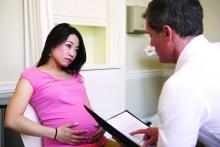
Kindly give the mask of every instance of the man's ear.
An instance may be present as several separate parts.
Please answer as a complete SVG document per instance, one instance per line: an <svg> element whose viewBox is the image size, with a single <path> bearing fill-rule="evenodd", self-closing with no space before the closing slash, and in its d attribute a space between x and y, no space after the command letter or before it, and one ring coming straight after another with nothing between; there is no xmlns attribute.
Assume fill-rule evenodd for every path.
<svg viewBox="0 0 220 147"><path fill-rule="evenodd" d="M169 40L171 40L172 36L172 30L170 26L166 25L164 25L162 29L163 29L164 36Z"/></svg>

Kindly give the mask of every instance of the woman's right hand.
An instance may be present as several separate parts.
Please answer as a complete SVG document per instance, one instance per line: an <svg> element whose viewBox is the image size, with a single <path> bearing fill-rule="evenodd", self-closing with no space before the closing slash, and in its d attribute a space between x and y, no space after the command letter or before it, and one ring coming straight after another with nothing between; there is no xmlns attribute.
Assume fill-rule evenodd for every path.
<svg viewBox="0 0 220 147"><path fill-rule="evenodd" d="M72 127L74 127L78 125L80 123L75 123L73 124L69 124L63 125L57 128L57 135L56 140L62 143L67 144L77 144L81 143L86 142L88 141L88 137L82 135L88 132L88 130L73 130Z"/></svg>

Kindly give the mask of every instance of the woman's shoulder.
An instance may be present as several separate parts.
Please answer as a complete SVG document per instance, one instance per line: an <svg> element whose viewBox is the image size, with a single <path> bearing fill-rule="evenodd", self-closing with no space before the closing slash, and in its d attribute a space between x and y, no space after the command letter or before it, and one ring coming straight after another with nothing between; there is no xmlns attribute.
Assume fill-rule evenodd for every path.
<svg viewBox="0 0 220 147"><path fill-rule="evenodd" d="M43 78L44 80L46 76L47 79L47 75L43 74L45 73L40 72L40 70L36 67L30 67L32 68L28 68L24 70L21 74L21 78L23 78L29 80L30 82L34 82L39 83Z"/></svg>
<svg viewBox="0 0 220 147"><path fill-rule="evenodd" d="M28 67L30 68L26 68L23 72L31 72L36 71L37 67Z"/></svg>
<svg viewBox="0 0 220 147"><path fill-rule="evenodd" d="M73 77L75 80L81 83L84 83L84 79L82 75L80 74L74 74Z"/></svg>
<svg viewBox="0 0 220 147"><path fill-rule="evenodd" d="M35 76L33 75L37 74L37 72L36 67L31 67L26 69L20 74L23 76Z"/></svg>
<svg viewBox="0 0 220 147"><path fill-rule="evenodd" d="M20 79L24 79L28 81L29 81L29 82L35 90L36 84L40 81L39 78L39 74L36 67L32 67L25 69L21 74Z"/></svg>

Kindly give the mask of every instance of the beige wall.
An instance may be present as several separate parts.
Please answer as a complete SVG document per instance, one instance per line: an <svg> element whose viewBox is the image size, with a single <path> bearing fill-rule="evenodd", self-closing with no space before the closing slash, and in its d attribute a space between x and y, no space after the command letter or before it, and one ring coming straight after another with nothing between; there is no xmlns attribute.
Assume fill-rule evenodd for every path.
<svg viewBox="0 0 220 147"><path fill-rule="evenodd" d="M142 118L147 117L155 113L157 109L157 103L158 99L161 89L163 83L168 77L164 76L156 71L163 70L173 70L175 66L174 64L160 64L156 57L148 57L144 54L143 50L149 43L149 36L142 34L126 34L125 63L126 80L125 84L126 90L125 96L126 100L126 108L130 110L135 113L138 117ZM220 0L200 0L203 6L204 12L204 32L207 37L210 41L220 41L220 31L219 27L220 23L220 17L219 12ZM126 5L134 5L143 6L147 7L147 3L151 0L126 0Z"/></svg>
<svg viewBox="0 0 220 147"><path fill-rule="evenodd" d="M126 37L126 47L125 51L126 59L126 66L125 64L126 71L140 70L147 69L157 69L161 68L162 63L161 65L158 60L157 57L147 57L144 52L145 47L149 44L149 37L145 34L127 34Z"/></svg>
<svg viewBox="0 0 220 147"><path fill-rule="evenodd" d="M220 12L219 8L220 4L220 0L200 0L203 7L204 13L204 33L209 40L213 42L220 42L220 14L219 16Z"/></svg>
<svg viewBox="0 0 220 147"><path fill-rule="evenodd" d="M161 78L156 76L150 75L148 77L148 73L146 73L145 72L146 76L142 75L141 77L137 78L127 78L126 83L126 102L125 104L127 109L140 118L143 118L148 117L154 115L157 111L158 98L159 98L161 86L162 86L161 82Z"/></svg>
<svg viewBox="0 0 220 147"><path fill-rule="evenodd" d="M150 40L148 35L144 34L126 34L126 39L125 58L126 62L125 63L125 67L126 71L140 70L147 69L156 69L161 68L161 65L157 59L158 58L152 57L148 57L144 54L144 50L147 45L149 44ZM148 4L149 0L127 0L126 3L127 6L134 6L147 7L147 2ZM141 17L143 16L138 16Z"/></svg>
<svg viewBox="0 0 220 147"><path fill-rule="evenodd" d="M0 35L0 67L0 82L16 81L19 76L21 71L23 70L24 60L23 61L24 55L24 44L23 23L23 9L22 4L23 6L23 1L21 0L0 0Z"/></svg>
<svg viewBox="0 0 220 147"><path fill-rule="evenodd" d="M133 34L127 34L126 37L126 71L138 70L149 69L161 68L162 67L168 69L173 68L173 65L164 65L159 63L158 60L155 60L145 56L143 53L143 50L146 45L149 44L149 38L147 35ZM220 41L220 28L219 30L220 22L220 18L219 11L220 1L218 0L200 0L202 4L204 11L204 33L209 40L212 41L217 42L215 41ZM147 2L148 4L149 0L127 0L127 5L135 5L147 7Z"/></svg>
<svg viewBox="0 0 220 147"><path fill-rule="evenodd" d="M125 48L125 71L126 75L125 86L125 107L130 111L140 118L144 118L152 115L156 113L157 109L157 103L160 91L162 85L161 80L161 75L157 69L161 69L162 65L158 61L157 57L147 57L144 52L144 50L149 43L150 40L148 35L144 34L127 34L125 39L126 43ZM126 0L126 6L137 6L146 7L149 0Z"/></svg>

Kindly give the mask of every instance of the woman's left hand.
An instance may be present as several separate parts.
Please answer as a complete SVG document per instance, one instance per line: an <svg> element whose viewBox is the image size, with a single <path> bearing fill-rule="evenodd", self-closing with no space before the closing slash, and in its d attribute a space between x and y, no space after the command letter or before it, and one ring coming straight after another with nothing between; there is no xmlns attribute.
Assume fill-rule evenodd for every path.
<svg viewBox="0 0 220 147"><path fill-rule="evenodd" d="M98 144L100 140L101 142L101 139L103 136L105 132L105 130L97 124L95 124L95 127L99 128L98 129L96 133L89 138L89 143L98 142Z"/></svg>

